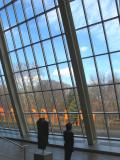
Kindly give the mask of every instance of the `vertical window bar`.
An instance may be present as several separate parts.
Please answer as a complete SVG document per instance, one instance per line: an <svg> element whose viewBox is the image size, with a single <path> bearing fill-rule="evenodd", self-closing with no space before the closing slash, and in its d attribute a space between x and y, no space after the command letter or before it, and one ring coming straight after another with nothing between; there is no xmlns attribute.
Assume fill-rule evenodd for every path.
<svg viewBox="0 0 120 160"><path fill-rule="evenodd" d="M95 127L93 121L92 114L91 110L89 97L86 82L83 68L82 61L80 55L80 53L77 39L74 25L72 17L72 15L69 2L68 0L58 0L59 5L63 22L67 40L71 58L72 58L72 63L75 76L78 92L79 98L81 105L82 112L83 114L85 127L88 143L90 145L94 144L96 141L96 136Z"/></svg>
<svg viewBox="0 0 120 160"><path fill-rule="evenodd" d="M71 70L70 66L71 68L69 61L68 63L69 60L66 46L64 38L64 35L62 33L62 25L60 20L60 16L58 11L58 7L56 8L56 12L58 19L58 21L60 29L62 39L65 52L68 64L68 66L69 70L72 83L73 86L75 86L73 79L73 76ZM75 102L77 106L77 110L79 115L79 122L80 120L80 116L81 116L79 112L79 108L77 102L76 94L75 93L75 89L73 89L74 96L75 98ZM84 137L84 133L82 124L80 124L81 129L83 137ZM57 6L56 0L54 0L55 6ZM64 95L64 92L63 93Z"/></svg>

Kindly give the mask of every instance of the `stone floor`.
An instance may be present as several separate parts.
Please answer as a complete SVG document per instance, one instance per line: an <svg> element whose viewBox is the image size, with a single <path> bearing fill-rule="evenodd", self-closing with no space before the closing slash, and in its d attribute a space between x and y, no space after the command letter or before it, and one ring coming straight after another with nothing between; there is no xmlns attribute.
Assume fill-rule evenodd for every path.
<svg viewBox="0 0 120 160"><path fill-rule="evenodd" d="M0 140L0 160L29 160L33 160L34 154L35 153L41 152L42 151L37 149L37 145L35 144L28 143L24 143L24 145L29 145L25 147L27 148L24 155L24 150L19 147L15 145L10 143L11 142L7 142L4 140ZM78 151L75 150L72 155L72 159L70 160L119 160L120 158L120 156L114 156L106 154L102 154L86 152ZM64 152L63 148L53 147L47 147L46 151L48 152L52 152L53 154L53 160L64 160ZM22 145L23 145L23 143L17 142L18 143ZM25 159L24 158L25 156Z"/></svg>

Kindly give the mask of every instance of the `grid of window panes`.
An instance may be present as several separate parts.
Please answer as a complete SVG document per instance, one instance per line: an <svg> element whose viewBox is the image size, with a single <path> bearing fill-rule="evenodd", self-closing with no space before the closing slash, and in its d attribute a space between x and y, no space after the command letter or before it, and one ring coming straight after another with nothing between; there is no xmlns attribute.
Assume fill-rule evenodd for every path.
<svg viewBox="0 0 120 160"><path fill-rule="evenodd" d="M2 21L4 35L5 35L8 52L10 59L12 67L13 73L17 88L17 92L19 96L21 104L27 123L30 132L36 131L36 122L39 117L43 117L50 122L50 134L58 134L62 133L64 128L65 124L69 121L73 122L73 131L78 135L85 137L83 119L80 108L77 91L70 59L63 27L62 23L59 9L57 1L51 0L14 0L6 5L4 0L0 2L1 7L0 13Z"/></svg>
<svg viewBox="0 0 120 160"><path fill-rule="evenodd" d="M91 102L92 110L93 115L94 113L96 132L97 130L97 136L102 137L107 137L108 139L115 138L120 138L120 99L119 101L120 93L120 62L119 64L120 56L120 7L119 0L76 0L71 2L71 6L72 14L77 35L79 46L84 68L87 83Z"/></svg>
<svg viewBox="0 0 120 160"><path fill-rule="evenodd" d="M12 104L11 103L10 97L9 95L7 86L4 74L2 69L2 65L0 61L0 131L2 131L4 129L6 129L6 131L4 130L4 132L7 132L7 130L10 130L11 128L11 131L15 131L13 130L17 131L18 129L14 113Z"/></svg>

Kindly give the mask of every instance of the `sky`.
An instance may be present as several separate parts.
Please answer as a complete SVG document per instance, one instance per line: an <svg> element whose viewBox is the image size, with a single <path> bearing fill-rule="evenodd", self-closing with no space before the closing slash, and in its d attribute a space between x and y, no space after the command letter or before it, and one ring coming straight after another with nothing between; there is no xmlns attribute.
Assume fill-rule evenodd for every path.
<svg viewBox="0 0 120 160"><path fill-rule="evenodd" d="M94 25L90 26L89 29L91 36L92 43L95 55L99 55L103 53L107 53L108 51L112 52L120 50L120 24L118 18L108 21L104 23L104 29L103 27L101 23ZM46 58L46 62L44 61L44 57L42 53L42 49L40 44L36 44L34 47L36 58L36 62L38 67L44 67L41 75L41 79L45 80L48 78L47 73L44 68L45 64L46 63L49 65L54 64L56 59L59 63L66 61L66 56L62 39L61 36L53 39L54 48L56 53L56 58L54 55L52 45L50 40L44 41L43 45ZM98 5L96 0L84 0L88 22L87 22L86 22L84 13L81 0L76 0L71 3L71 7L73 18L74 24L76 29L86 26L86 23L90 25L101 21L101 18ZM113 67L113 71L120 79L120 63L119 65L120 52L112 54L110 56L106 55L102 56L96 56L96 63L98 67L99 75L103 74L106 78L110 77L112 78L111 66L110 65L110 60ZM82 58L92 56L93 52L91 46L87 28L76 31L77 35L81 56ZM40 41L34 18L28 22L28 27L30 31L31 39L31 42L27 31L27 27L25 23L19 26L21 32L24 45L28 45L32 42L33 43ZM115 4L115 0L100 0L102 14L104 20L118 16ZM98 83L97 77L94 60L93 58L86 58L88 59L83 59L83 63L87 84L91 84L91 77L95 79L96 83ZM47 13L48 18L51 32L51 36L55 36L60 34L60 29L56 12L57 11L53 10ZM35 66L35 62L33 56L31 47L27 47L25 50L27 56L25 57L22 49L17 52L20 63L24 64L25 58L28 62L28 68L30 69ZM48 29L46 19L44 14L41 16L37 17L37 21L38 27L41 33L41 39L43 40L49 38ZM62 78L62 82L66 83L72 86L72 82L71 81L69 68L67 63L63 63L58 65L59 69L59 73ZM24 0L26 17L27 19L33 17L33 9L32 11L30 0ZM16 48L22 47L17 26L11 30L15 41ZM25 21L21 7L20 0L15 3L16 12L19 22ZM59 81L57 68L55 64L54 66L48 67L51 79L54 80ZM12 6L8 6L7 10L10 20L11 26L15 26L16 22ZM8 30L5 34L9 51L12 51L14 48L11 36L11 34ZM43 7L40 0L33 0L36 14L43 12ZM8 29L9 27L6 17L5 10L1 10L0 13L1 18L4 29ZM53 0L44 0L46 9L47 10L51 8L54 7ZM15 55L14 51L9 54L13 65L17 66L17 59ZM27 68L26 64L21 67L23 69ZM18 71L17 67L13 67L14 71ZM70 67L71 72L74 78L72 67ZM34 73L33 80L37 77ZM0 6L2 6L2 1L0 1ZM106 34L105 38L104 32L105 28ZM107 45L105 39L107 37ZM7 3L11 0L6 0ZM62 27L62 31L64 31L63 26ZM69 54L68 56L70 61Z"/></svg>

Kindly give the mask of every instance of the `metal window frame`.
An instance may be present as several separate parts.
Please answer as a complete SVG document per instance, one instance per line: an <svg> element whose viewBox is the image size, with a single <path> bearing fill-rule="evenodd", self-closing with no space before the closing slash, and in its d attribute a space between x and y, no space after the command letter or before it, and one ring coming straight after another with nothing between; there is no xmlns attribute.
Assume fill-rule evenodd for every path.
<svg viewBox="0 0 120 160"><path fill-rule="evenodd" d="M17 91L15 83L13 76L11 67L9 59L7 52L7 49L4 37L2 30L2 26L0 23L0 56L3 69L3 70L5 74L6 81L8 88L8 92L9 90L11 100L13 107L14 112L15 114L16 120L18 124L19 130L20 128L20 133L23 138L27 135L28 131L28 130L25 119L23 113L20 103L18 95L17 94L16 95Z"/></svg>
<svg viewBox="0 0 120 160"><path fill-rule="evenodd" d="M83 117L86 133L87 138L89 146L95 143L96 143L96 134L95 127L93 121L91 109L90 104L87 87L84 73L83 68L82 61L80 56L80 52L77 39L74 25L72 17L72 15L70 7L69 0L58 0L59 6L61 13L61 15L63 22L66 35L67 43L68 41L68 46L70 54L72 60L72 64L75 76L77 87L79 98L81 104L82 114L83 112Z"/></svg>

